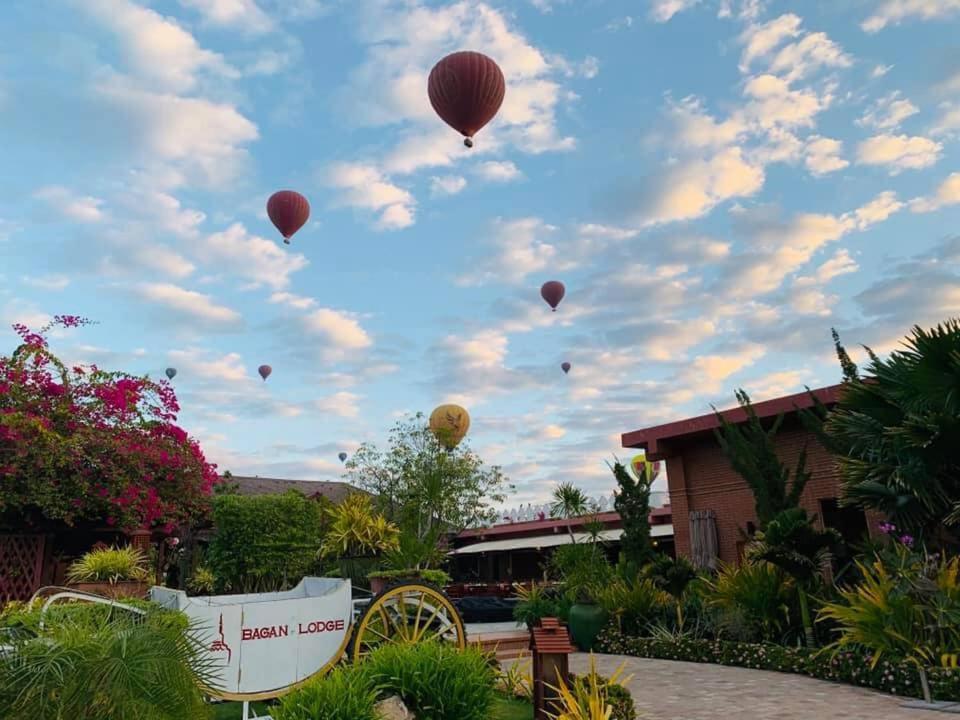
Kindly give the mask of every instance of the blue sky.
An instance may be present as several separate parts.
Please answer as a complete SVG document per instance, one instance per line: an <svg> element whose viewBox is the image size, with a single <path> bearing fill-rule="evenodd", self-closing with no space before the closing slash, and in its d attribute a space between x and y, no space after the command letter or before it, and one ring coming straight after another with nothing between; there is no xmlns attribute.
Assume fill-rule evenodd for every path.
<svg viewBox="0 0 960 720"><path fill-rule="evenodd" d="M54 313L83 314L100 324L56 335L53 347L66 358L156 375L176 366L183 425L202 440L212 460L237 473L329 480L341 474L337 454L368 440L382 442L396 417L450 400L467 405L474 419L469 440L488 462L501 464L518 488L510 504L542 500L557 480L573 480L595 494L613 489L604 461L619 451L619 433L727 406L740 385L760 399L839 379L828 330L835 325L847 343L889 352L913 323L931 324L960 312L960 150L960 2L953 0L772 1L752 0L527 0L447 3L403 0L7 0L0 22L0 322L40 325ZM504 107L470 152L432 112L425 92L428 69L444 54L460 49L482 50L500 63L508 81ZM278 188L296 188L312 202L311 222L285 247L265 216L265 200ZM538 288L548 278L566 282L567 296L556 315L539 299ZM261 362L275 368L267 384L255 374Z"/></svg>

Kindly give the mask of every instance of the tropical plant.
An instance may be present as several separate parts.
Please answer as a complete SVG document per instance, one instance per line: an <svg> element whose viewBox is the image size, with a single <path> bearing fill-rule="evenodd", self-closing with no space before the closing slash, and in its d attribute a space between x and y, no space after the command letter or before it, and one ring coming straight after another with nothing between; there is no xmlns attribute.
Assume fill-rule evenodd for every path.
<svg viewBox="0 0 960 720"><path fill-rule="evenodd" d="M807 647L813 647L816 643L809 605L809 593L814 581L818 577L829 558L830 550L842 540L834 529L818 530L813 525L813 520L803 508L794 508L783 511L768 523L765 530L757 534L757 541L748 548L749 557L753 560L767 561L787 573L793 580L796 588Z"/></svg>
<svg viewBox="0 0 960 720"><path fill-rule="evenodd" d="M112 584L123 581L145 581L148 575L146 554L141 550L132 546L97 548L89 551L71 565L67 574L67 580L72 583L89 583L104 582Z"/></svg>
<svg viewBox="0 0 960 720"><path fill-rule="evenodd" d="M316 550L323 540L326 526L324 508L330 505L329 501L309 498L294 490L285 493L250 496L227 494L215 496L213 503L213 520L216 531L203 561L215 576L217 589L239 592L259 592L283 590L293 586L316 568Z"/></svg>
<svg viewBox="0 0 960 720"><path fill-rule="evenodd" d="M509 485L499 466L487 467L479 456L465 442L450 450L446 449L431 432L423 413L418 413L397 422L390 432L388 449L384 454L374 444L364 443L346 463L346 477L353 485L372 493L377 510L408 534L420 540L438 537L438 532L458 532L466 528L491 523L496 519L495 506L506 499L505 492Z"/></svg>
<svg viewBox="0 0 960 720"><path fill-rule="evenodd" d="M613 682L603 676L597 675L596 682L605 690L608 703L612 710L609 720L636 720L637 716L636 707L632 695L623 683L628 682L630 679ZM578 681L585 685L589 684L592 679L588 676L571 676L571 681L576 682Z"/></svg>
<svg viewBox="0 0 960 720"><path fill-rule="evenodd" d="M722 632L734 640L776 642L781 640L790 626L790 601L793 594L792 580L776 566L767 562L757 561L733 565L722 564L716 577L705 581L708 592L706 600L708 606L718 611L718 623Z"/></svg>
<svg viewBox="0 0 960 720"><path fill-rule="evenodd" d="M278 720L378 720L380 716L376 710L378 691L369 674L358 666L345 666L341 665L324 676L313 681L291 694L285 696L278 705L271 708L271 716Z"/></svg>
<svg viewBox="0 0 960 720"><path fill-rule="evenodd" d="M684 623L682 608L682 603L688 588L693 581L697 579L697 571L689 560L681 556L674 559L665 555L661 555L643 569L643 576L672 597L675 604L678 630L682 630Z"/></svg>
<svg viewBox="0 0 960 720"><path fill-rule="evenodd" d="M500 692L509 696L533 700L532 662L528 659L520 658L508 666L505 670L501 669L497 678L496 688Z"/></svg>
<svg viewBox="0 0 960 720"><path fill-rule="evenodd" d="M329 510L330 523L328 531L320 550L321 557L343 556L350 557L361 557L375 555L399 548L400 530L383 515L374 512L372 499L368 495L361 493L352 493L340 504Z"/></svg>
<svg viewBox="0 0 960 720"><path fill-rule="evenodd" d="M405 568L407 569L387 570L380 570L368 574L368 578L377 578L387 580L418 579L436 586L442 588L451 583L451 576L443 570L431 569Z"/></svg>
<svg viewBox="0 0 960 720"><path fill-rule="evenodd" d="M558 484L553 490L550 508L550 515L554 518L560 518L569 520L587 515L590 510L590 501L583 491L571 483L566 482ZM575 543L575 536L572 529L572 525L568 521L567 528L571 542Z"/></svg>
<svg viewBox="0 0 960 720"><path fill-rule="evenodd" d="M562 677L557 677L557 684L547 683L559 696L558 707L547 714L554 720L612 720L614 709L610 695L611 686L625 684L629 679L620 680L625 663L621 664L609 679L605 679L596 672L595 658L591 652L590 661L590 672L584 677L571 676L569 683Z"/></svg>
<svg viewBox="0 0 960 720"><path fill-rule="evenodd" d="M68 523L97 522L128 531L147 526L171 534L178 526L190 524L208 514L210 493L219 480L215 466L207 462L197 442L175 423L179 407L170 383L82 366L68 367L49 350L45 333L52 328L76 328L91 322L75 316L60 316L36 333L21 325L13 326L22 343L10 356L0 356L0 520L12 520L18 525L40 518Z"/></svg>
<svg viewBox="0 0 960 720"><path fill-rule="evenodd" d="M660 611L668 605L670 597L650 580L635 577L631 580L615 577L609 581L595 587L593 593L597 604L610 615L620 631L630 635L643 635L646 628L660 616Z"/></svg>
<svg viewBox="0 0 960 720"><path fill-rule="evenodd" d="M113 613L106 617L84 610L64 611L48 621L43 631L14 633L10 652L0 653L0 705L10 720L126 720L133 718L148 720L192 720L209 716L209 706L205 702L199 687L215 687L215 670L196 631L177 622L180 616L153 609L140 619L125 613Z"/></svg>
<svg viewBox="0 0 960 720"><path fill-rule="evenodd" d="M558 604L555 595L548 586L534 582L529 587L518 584L513 585L518 601L512 610L513 618L519 623L525 624L529 628L533 628L545 617L558 617Z"/></svg>
<svg viewBox="0 0 960 720"><path fill-rule="evenodd" d="M430 641L415 644L387 645L375 651L365 663L365 669L373 681L385 694L397 694L416 717L438 720L487 720L494 699L497 674L486 654L472 647L460 650L449 644Z"/></svg>
<svg viewBox="0 0 960 720"><path fill-rule="evenodd" d="M586 542L559 546L550 557L547 568L549 576L561 582L566 593L572 598L584 593L591 593L593 589L607 583L614 575L613 568L599 543Z"/></svg>
<svg viewBox="0 0 960 720"><path fill-rule="evenodd" d="M195 595L212 595L216 590L216 577L211 569L205 566L200 565L195 568L192 575L187 583L187 589Z"/></svg>
<svg viewBox="0 0 960 720"><path fill-rule="evenodd" d="M656 554L651 541L649 520L650 510L650 481L649 477L635 479L623 464L617 460L613 466L613 472L618 488L613 506L622 520L623 533L621 537L622 555L631 568L635 572L652 560Z"/></svg>
<svg viewBox="0 0 960 720"><path fill-rule="evenodd" d="M957 531L950 532L948 525L960 523L960 429L960 319L951 319L928 331L916 326L904 342L904 347L883 360L873 355L863 378L846 382L839 401L823 430L838 451L845 500L862 507L878 510L907 532L930 543L947 546L956 545Z"/></svg>
<svg viewBox="0 0 960 720"><path fill-rule="evenodd" d="M438 568L447 562L445 535L443 528L436 526L433 530L421 537L412 532L404 532L402 528L399 537L399 542L396 548L386 550L383 555L383 565L386 570L427 569Z"/></svg>

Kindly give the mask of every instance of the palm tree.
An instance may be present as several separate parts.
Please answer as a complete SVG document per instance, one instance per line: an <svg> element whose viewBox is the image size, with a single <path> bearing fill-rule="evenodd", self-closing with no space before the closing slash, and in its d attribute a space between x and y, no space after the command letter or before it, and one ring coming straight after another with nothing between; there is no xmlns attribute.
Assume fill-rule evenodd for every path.
<svg viewBox="0 0 960 720"><path fill-rule="evenodd" d="M643 570L643 577L654 583L657 587L670 595L676 603L677 631L682 632L684 623L682 603L689 585L697 578L697 572L694 566L684 557L672 558L666 555L660 555Z"/></svg>
<svg viewBox="0 0 960 720"><path fill-rule="evenodd" d="M928 331L916 326L904 342L904 348L891 353L884 361L872 354L864 377L847 381L838 405L830 415L824 429L831 446L838 454L846 500L859 506L882 511L896 526L941 545L952 543L945 525L960 523L960 427L960 319L952 319Z"/></svg>
<svg viewBox="0 0 960 720"><path fill-rule="evenodd" d="M560 483L553 491L553 501L550 507L551 517L570 520L588 514L589 500L585 493L571 483ZM568 522L567 528L571 539L571 543L575 543L575 539L571 524Z"/></svg>
<svg viewBox="0 0 960 720"><path fill-rule="evenodd" d="M808 592L829 557L830 550L842 541L840 535L833 529L819 530L813 526L813 520L803 508L791 508L780 513L767 524L766 529L757 533L757 541L749 549L750 559L765 561L781 569L793 579L796 585L807 647L814 647L815 639L809 607Z"/></svg>

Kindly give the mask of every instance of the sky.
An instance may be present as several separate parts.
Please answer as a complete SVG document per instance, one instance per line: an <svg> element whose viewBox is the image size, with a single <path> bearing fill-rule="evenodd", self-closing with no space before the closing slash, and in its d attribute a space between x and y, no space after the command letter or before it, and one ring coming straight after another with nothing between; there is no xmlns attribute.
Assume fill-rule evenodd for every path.
<svg viewBox="0 0 960 720"><path fill-rule="evenodd" d="M621 448L620 433L729 407L739 386L758 400L840 381L829 330L835 326L848 347L890 352L915 323L928 326L960 313L960 0L488 0L5 0L0 29L0 348L14 349L13 322L39 327L53 314L82 314L100 324L54 334L52 348L65 359L160 377L172 365L185 426L223 471L329 481L343 473L337 454L370 440L384 446L390 426L405 414L456 401L471 412L470 445L517 485L507 504L544 501L557 481L573 481L594 496L614 489L606 460L632 454ZM432 111L426 93L426 74L445 53L464 49L483 51L501 65L508 85L504 105L470 150ZM265 215L266 198L285 187L305 194L312 206L311 220L286 247ZM554 314L538 296L541 283L563 280L568 295ZM265 384L255 370L265 362L274 370Z"/></svg>

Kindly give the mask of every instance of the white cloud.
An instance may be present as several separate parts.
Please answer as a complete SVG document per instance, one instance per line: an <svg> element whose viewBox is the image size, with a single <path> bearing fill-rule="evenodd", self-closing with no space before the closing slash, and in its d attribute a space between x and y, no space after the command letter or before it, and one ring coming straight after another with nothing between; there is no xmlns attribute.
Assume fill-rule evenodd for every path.
<svg viewBox="0 0 960 720"><path fill-rule="evenodd" d="M361 396L345 391L341 391L328 396L322 397L315 401L314 407L321 412L334 415L343 418L355 418L359 416L360 410L358 404Z"/></svg>
<svg viewBox="0 0 960 720"><path fill-rule="evenodd" d="M496 330L485 330L465 338L454 335L447 336L443 341L442 345L452 357L459 361L461 367L468 370L488 368L494 368L502 366L507 354L508 346L508 339L506 335Z"/></svg>
<svg viewBox="0 0 960 720"><path fill-rule="evenodd" d="M54 291L60 291L65 289L70 283L70 277L60 274L49 274L51 275L29 276L22 277L22 282L27 285L45 290Z"/></svg>
<svg viewBox="0 0 960 720"><path fill-rule="evenodd" d="M105 215L101 207L104 201L98 198L90 196L77 196L70 189L60 186L47 186L35 191L34 196L46 202L64 217L77 222L88 223L96 223L105 219Z"/></svg>
<svg viewBox="0 0 960 720"><path fill-rule="evenodd" d="M746 344L739 349L729 353L700 355L687 365L680 374L681 382L688 386L695 384L701 392L718 392L723 386L724 381L741 370L753 364L767 353L765 348L755 344Z"/></svg>
<svg viewBox="0 0 960 720"><path fill-rule="evenodd" d="M431 193L436 196L449 195L455 195L462 191L467 186L467 180L461 176L449 175L447 176L435 176L431 178Z"/></svg>
<svg viewBox="0 0 960 720"><path fill-rule="evenodd" d="M820 265L813 276L798 277L795 282L795 286L806 287L812 285L824 285L834 278L857 271L859 267L846 248L842 248L836 252L834 256Z"/></svg>
<svg viewBox="0 0 960 720"><path fill-rule="evenodd" d="M819 176L840 170L849 166L849 162L841 157L842 145L841 141L819 136L811 136L806 143L804 160L806 168L814 175Z"/></svg>
<svg viewBox="0 0 960 720"><path fill-rule="evenodd" d="M763 24L753 24L747 27L740 36L740 40L744 47L740 62L740 68L742 72L747 72L753 61L769 54L785 40L801 34L800 26L803 22L800 17L789 12Z"/></svg>
<svg viewBox="0 0 960 720"><path fill-rule="evenodd" d="M769 129L778 126L794 127L813 126L813 117L828 106L829 100L821 99L813 90L804 90L792 89L788 81L771 74L764 74L748 79L743 93L752 100L745 110L746 114L763 129Z"/></svg>
<svg viewBox="0 0 960 720"><path fill-rule="evenodd" d="M941 114L930 132L935 137L942 136L953 137L960 132L960 104L945 103L941 105Z"/></svg>
<svg viewBox="0 0 960 720"><path fill-rule="evenodd" d="M165 283L143 283L136 288L137 294L146 301L164 308L168 311L190 318L205 324L224 327L238 325L242 320L242 316L233 309L216 303L211 296L185 289L177 285Z"/></svg>
<svg viewBox="0 0 960 720"><path fill-rule="evenodd" d="M179 92L192 90L197 84L199 72L206 71L226 77L237 77L236 70L229 66L221 55L201 48L194 37L172 19L127 0L83 0L77 3L99 22L106 26L118 36L124 53L136 74L163 90Z"/></svg>
<svg viewBox="0 0 960 720"><path fill-rule="evenodd" d="M906 169L918 169L927 167L936 163L943 148L942 144L921 136L879 134L860 143L857 150L858 163L866 165L888 166L892 175Z"/></svg>
<svg viewBox="0 0 960 720"><path fill-rule="evenodd" d="M411 193L392 183L374 166L360 163L340 163L330 168L327 177L328 184L341 190L340 202L345 205L372 211L379 214L376 226L381 229L399 229L413 225L416 203Z"/></svg>
<svg viewBox="0 0 960 720"><path fill-rule="evenodd" d="M538 218L531 217L511 220L497 219L494 224L492 244L496 250L494 255L471 272L457 279L460 285L480 285L492 282L513 283L523 282L528 275L542 271L548 267L557 269L557 248L545 239L556 232L557 228L547 224Z"/></svg>
<svg viewBox="0 0 960 720"><path fill-rule="evenodd" d="M186 278L194 272L196 266L173 249L158 243L148 244L132 242L121 236L116 236L117 255L105 259L107 269L114 265L116 270L122 271L124 267L132 264L140 268L160 273L176 279Z"/></svg>
<svg viewBox="0 0 960 720"><path fill-rule="evenodd" d="M858 229L864 230L873 225L884 221L904 207L904 203L898 200L895 193L891 191L883 191L872 200L845 217L846 220L852 220Z"/></svg>
<svg viewBox="0 0 960 720"><path fill-rule="evenodd" d="M861 27L865 32L872 33L878 32L891 24L896 25L909 18L917 18L923 20L931 20L948 17L954 13L960 12L960 0L883 0L882 4L867 18L861 23Z"/></svg>
<svg viewBox="0 0 960 720"><path fill-rule="evenodd" d="M938 188L933 197L913 199L910 203L911 212L920 213L932 212L945 207L960 204L960 171L948 176Z"/></svg>
<svg viewBox="0 0 960 720"><path fill-rule="evenodd" d="M513 162L507 161L489 161L478 164L475 169L476 174L485 180L492 182L510 182L522 178L523 174Z"/></svg>
<svg viewBox="0 0 960 720"><path fill-rule="evenodd" d="M884 65L880 64L875 66L871 72L871 77L875 79L885 76L889 71L893 69L894 65Z"/></svg>
<svg viewBox="0 0 960 720"><path fill-rule="evenodd" d="M651 0L650 16L656 22L662 23L667 22L676 14L689 9L698 4L701 0Z"/></svg>
<svg viewBox="0 0 960 720"><path fill-rule="evenodd" d="M234 28L253 33L261 33L269 31L274 27L270 18L257 4L255 0L179 0L180 4L199 12L209 24L221 27Z"/></svg>
<svg viewBox="0 0 960 720"><path fill-rule="evenodd" d="M907 98L903 98L900 91L894 91L874 103L857 122L858 125L888 131L898 128L904 120L918 113L919 109Z"/></svg>
<svg viewBox="0 0 960 720"><path fill-rule="evenodd" d="M228 353L221 356L210 357L209 351L196 348L185 350L171 350L166 354L170 365L176 368L181 380L188 378L192 380L196 378L221 383L232 383L243 382L253 379L248 374L241 357L238 353Z"/></svg>
<svg viewBox="0 0 960 720"><path fill-rule="evenodd" d="M353 314L327 308L320 308L310 312L301 319L301 324L304 330L311 335L322 338L333 353L360 350L372 346L372 340Z"/></svg>
<svg viewBox="0 0 960 720"><path fill-rule="evenodd" d="M843 51L841 47L822 32L808 34L798 41L782 48L770 62L769 71L773 73L783 73L785 78L792 81L805 77L822 68L844 68L852 66L852 59Z"/></svg>
<svg viewBox="0 0 960 720"><path fill-rule="evenodd" d="M235 223L223 231L208 235L197 244L196 251L199 257L219 271L228 271L258 286L263 285L279 291L290 283L290 276L308 265L308 260L303 254L285 250L276 242L249 233L241 223Z"/></svg>
<svg viewBox="0 0 960 720"><path fill-rule="evenodd" d="M275 292L270 295L269 302L277 304L285 304L296 309L302 310L306 310L314 307L317 303L315 299L307 297L299 296L286 292Z"/></svg>

